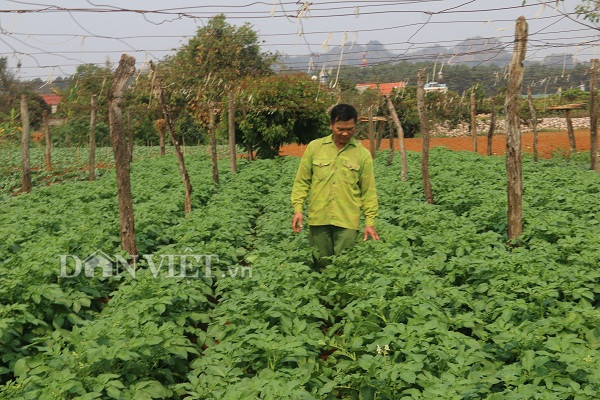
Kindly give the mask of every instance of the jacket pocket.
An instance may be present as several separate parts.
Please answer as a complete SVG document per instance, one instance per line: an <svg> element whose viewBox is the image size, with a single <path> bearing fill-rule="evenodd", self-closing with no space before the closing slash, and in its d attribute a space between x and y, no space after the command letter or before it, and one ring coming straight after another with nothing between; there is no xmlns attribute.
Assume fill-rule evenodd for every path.
<svg viewBox="0 0 600 400"><path fill-rule="evenodd" d="M349 160L344 160L342 163L342 179L348 183L357 184L359 180L359 165L356 163Z"/></svg>
<svg viewBox="0 0 600 400"><path fill-rule="evenodd" d="M318 180L326 180L329 176L331 172L331 160L317 160L312 161L313 176Z"/></svg>

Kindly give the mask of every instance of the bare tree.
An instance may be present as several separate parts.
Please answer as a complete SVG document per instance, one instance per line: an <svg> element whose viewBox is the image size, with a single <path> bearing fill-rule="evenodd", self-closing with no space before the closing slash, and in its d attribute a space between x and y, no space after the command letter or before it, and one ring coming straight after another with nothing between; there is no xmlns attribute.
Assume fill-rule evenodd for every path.
<svg viewBox="0 0 600 400"><path fill-rule="evenodd" d="M214 105L211 101L209 104L209 127L210 143L211 151L212 169L213 181L217 184L219 184L218 161L217 152L216 136L215 131L215 112Z"/></svg>
<svg viewBox="0 0 600 400"><path fill-rule="evenodd" d="M91 98L90 126L90 130L89 145L90 146L89 153L89 180L94 182L95 178L95 169L96 165L95 161L96 139L95 131L96 111L96 95L92 95Z"/></svg>
<svg viewBox="0 0 600 400"><path fill-rule="evenodd" d="M490 156L492 155L493 139L495 129L496 121L496 98L492 96L491 101L491 112L490 125L489 130L487 136L487 155Z"/></svg>
<svg viewBox="0 0 600 400"><path fill-rule="evenodd" d="M21 95L20 102L20 108L22 124L21 141L22 163L22 191L29 193L32 187L31 179L30 160L29 151L30 139L29 135L30 123L27 99L25 95Z"/></svg>
<svg viewBox="0 0 600 400"><path fill-rule="evenodd" d="M408 171L407 163L405 146L404 137L404 132L402 126L400 122L393 104L389 96L386 96L386 99L389 111L393 121L396 127L397 133L398 133L402 167L401 178L403 181L407 180L407 169Z"/></svg>
<svg viewBox="0 0 600 400"><path fill-rule="evenodd" d="M506 129L506 158L507 180L508 214L508 239L513 240L522 234L522 174L521 141L520 120L519 116L520 100L524 70L523 61L525 57L528 32L528 24L522 15L517 19L515 31L515 47L509 68L508 85L506 95L505 107Z"/></svg>
<svg viewBox="0 0 600 400"><path fill-rule="evenodd" d="M113 149L117 179L118 196L121 230L121 244L124 250L127 251L135 260L138 252L136 242L130 180L130 169L129 156L123 123L123 118L121 105L123 93L128 81L135 71L135 58L123 53L115 74L114 79L108 92L109 112L110 137Z"/></svg>
<svg viewBox="0 0 600 400"><path fill-rule="evenodd" d="M51 149L52 145L50 132L49 125L48 114L47 110L43 110L42 121L42 127L45 139L45 160L46 170L51 170Z"/></svg>
<svg viewBox="0 0 600 400"><path fill-rule="evenodd" d="M598 101L597 97L598 75L598 59L591 59L590 80L590 145L591 169L600 173L600 170L598 160Z"/></svg>
<svg viewBox="0 0 600 400"><path fill-rule="evenodd" d="M429 154L429 142L430 138L429 125L425 109L425 92L424 87L426 79L424 68L418 71L417 98L417 105L420 121L422 141L421 170L422 174L422 178L425 196L427 203L433 204L434 202L428 168Z"/></svg>
<svg viewBox="0 0 600 400"><path fill-rule="evenodd" d="M373 111L372 107L371 105L368 109L368 132L370 148L370 152L373 159L375 158L375 145L374 132Z"/></svg>
<svg viewBox="0 0 600 400"><path fill-rule="evenodd" d="M533 143L534 161L538 162L538 141L537 120L537 116L535 108L533 102L531 90L531 86L528 86L528 102L530 110L531 118L531 126L533 133Z"/></svg>
<svg viewBox="0 0 600 400"><path fill-rule="evenodd" d="M185 198L184 209L186 214L191 213L191 198L192 188L186 166L185 167L184 157L181 151L165 99L161 78L157 73L155 64L150 60L150 66L154 76L155 89L157 90L164 118L164 120L171 137L172 143L175 149L185 191Z"/></svg>
<svg viewBox="0 0 600 400"><path fill-rule="evenodd" d="M230 157L230 166L233 173L237 173L237 154L236 149L235 126L235 102L234 95L231 91L228 96L228 131L229 135Z"/></svg>
<svg viewBox="0 0 600 400"><path fill-rule="evenodd" d="M476 114L477 116L476 107L476 101L474 87L470 95L470 105L471 119L470 123L471 131L473 142L473 150L476 154L478 152L477 133L477 127Z"/></svg>

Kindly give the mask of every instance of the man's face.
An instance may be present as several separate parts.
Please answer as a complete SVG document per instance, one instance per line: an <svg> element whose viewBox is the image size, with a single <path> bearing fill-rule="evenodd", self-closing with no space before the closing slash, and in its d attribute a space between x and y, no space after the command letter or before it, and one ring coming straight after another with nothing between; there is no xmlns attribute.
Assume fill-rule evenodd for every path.
<svg viewBox="0 0 600 400"><path fill-rule="evenodd" d="M333 133L333 138L335 142L344 145L346 145L353 136L355 132L356 121L353 119L346 121L337 121L329 125Z"/></svg>

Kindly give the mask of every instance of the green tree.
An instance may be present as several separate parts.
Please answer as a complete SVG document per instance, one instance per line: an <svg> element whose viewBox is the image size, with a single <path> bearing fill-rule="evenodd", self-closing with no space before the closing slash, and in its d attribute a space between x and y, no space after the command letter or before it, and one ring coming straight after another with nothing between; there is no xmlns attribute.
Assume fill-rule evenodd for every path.
<svg viewBox="0 0 600 400"><path fill-rule="evenodd" d="M236 141L244 147L256 150L258 158L271 158L277 156L281 145L288 143L294 143L305 144L316 138L324 136L328 133L328 117L327 110L335 103L335 96L317 83L305 75L281 75L248 79L244 82L241 97L243 103L243 110L236 111ZM225 117L221 123L220 132L227 133Z"/></svg>

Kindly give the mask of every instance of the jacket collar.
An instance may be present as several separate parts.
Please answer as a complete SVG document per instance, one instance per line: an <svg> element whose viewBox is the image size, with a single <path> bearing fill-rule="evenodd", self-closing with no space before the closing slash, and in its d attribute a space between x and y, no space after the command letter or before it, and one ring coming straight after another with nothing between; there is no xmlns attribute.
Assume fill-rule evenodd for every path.
<svg viewBox="0 0 600 400"><path fill-rule="evenodd" d="M333 143L333 134L331 134L325 137L324 136L323 142L324 144ZM349 140L348 145L350 145L357 146L357 142L355 138L353 137Z"/></svg>

